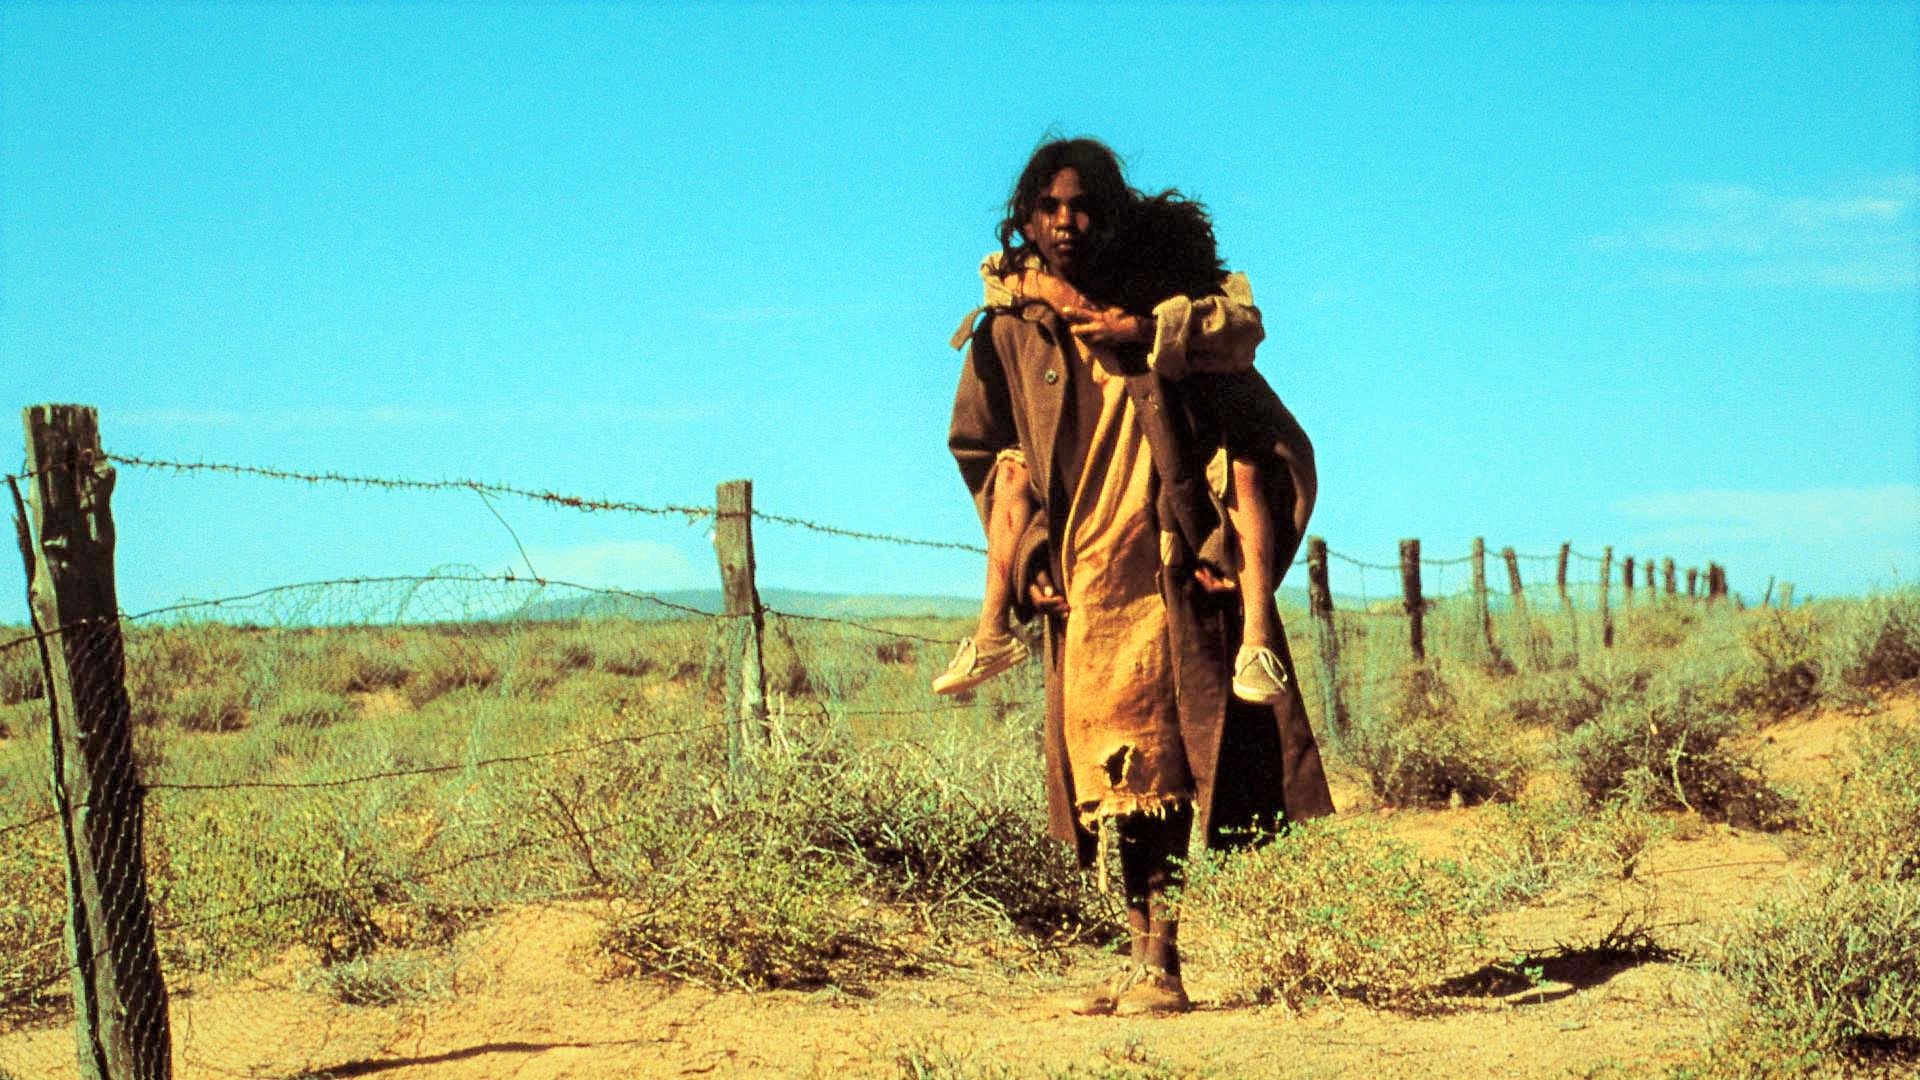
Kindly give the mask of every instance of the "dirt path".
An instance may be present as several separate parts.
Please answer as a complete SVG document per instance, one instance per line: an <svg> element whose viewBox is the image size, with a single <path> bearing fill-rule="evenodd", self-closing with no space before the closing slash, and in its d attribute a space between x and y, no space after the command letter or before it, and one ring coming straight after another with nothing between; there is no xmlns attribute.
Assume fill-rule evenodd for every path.
<svg viewBox="0 0 1920 1080"><path fill-rule="evenodd" d="M1090 948L1071 952L1056 971L1023 972L1004 960L981 959L924 977L881 982L865 991L723 993L638 979L600 979L591 950L599 924L590 904L512 910L461 939L448 993L412 1007L351 1007L297 988L289 971L268 972L241 985L177 989L173 1010L179 1080L261 1076L379 1077L383 1080L543 1080L625 1077L1026 1076L1157 1077L1469 1076L1536 1077L1656 1074L1697 1054L1707 1041L1715 978L1678 959L1590 950L1542 962L1537 986L1490 983L1428 1015L1405 1015L1334 1001L1295 1015L1279 1008L1219 1007L1203 969L1189 973L1198 1011L1162 1021L1065 1017L1045 1001L1110 971L1112 959ZM1495 952L1543 957L1557 945L1591 946L1630 911L1641 911L1661 944L1683 952L1701 948L1738 914L1803 866L1789 857L1790 840L1692 820L1649 851L1634 882L1521 909L1492 920ZM1768 754L1798 779L1828 767L1854 717L1824 714L1769 730ZM0 1065L25 1078L71 1074L72 1038L63 1026L0 1037ZM1478 810L1387 814L1394 832L1430 851L1446 851L1474 824ZM1886 712L1914 722L1920 700L1902 700Z"/></svg>

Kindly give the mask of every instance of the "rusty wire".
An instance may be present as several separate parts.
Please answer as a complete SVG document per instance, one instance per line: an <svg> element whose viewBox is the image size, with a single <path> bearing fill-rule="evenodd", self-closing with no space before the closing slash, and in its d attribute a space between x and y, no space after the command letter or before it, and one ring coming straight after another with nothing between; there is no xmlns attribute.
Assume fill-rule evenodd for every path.
<svg viewBox="0 0 1920 1080"><path fill-rule="evenodd" d="M715 507L674 505L653 506L627 501L592 498L467 479L433 481L353 475L334 472L306 472L273 467L211 462L183 462L109 453L105 457L117 464L182 473L209 472L311 483L331 483L391 490L428 491L474 491L486 495L508 496L586 511L610 511L665 516L681 515L691 519L711 518L715 513Z"/></svg>

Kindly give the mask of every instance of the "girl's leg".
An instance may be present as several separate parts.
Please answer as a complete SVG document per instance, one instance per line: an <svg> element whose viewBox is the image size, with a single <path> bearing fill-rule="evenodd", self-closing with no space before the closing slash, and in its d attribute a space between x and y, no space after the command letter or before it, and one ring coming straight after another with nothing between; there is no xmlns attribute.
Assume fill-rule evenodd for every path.
<svg viewBox="0 0 1920 1080"><path fill-rule="evenodd" d="M1023 461L1004 455L997 463L987 527L987 576L982 608L973 639L982 646L1003 642L1011 636L1009 612L1013 597L1013 562L1018 541L1025 531L1034 509L1028 471Z"/></svg>
<svg viewBox="0 0 1920 1080"><path fill-rule="evenodd" d="M997 462L988 514L988 570L982 608L973 637L962 643L944 671L932 681L931 689L938 694L958 694L1028 658L1028 646L1013 634L1009 618L1014 588L1014 558L1018 544L1035 509L1026 466L1017 453L1006 453Z"/></svg>
<svg viewBox="0 0 1920 1080"><path fill-rule="evenodd" d="M1280 632L1276 602L1275 529L1258 468L1253 463L1234 458L1231 465L1233 496L1229 517L1236 534L1241 564L1239 579L1244 613L1242 643L1247 648L1273 648Z"/></svg>
<svg viewBox="0 0 1920 1080"><path fill-rule="evenodd" d="M1120 862L1134 963L1145 968L1145 977L1119 997L1115 1010L1122 1013L1181 1012L1190 1007L1181 980L1181 967L1177 941L1178 905L1172 898L1181 884L1180 868L1187 852L1192 821L1191 807L1161 815L1135 814L1117 820Z"/></svg>

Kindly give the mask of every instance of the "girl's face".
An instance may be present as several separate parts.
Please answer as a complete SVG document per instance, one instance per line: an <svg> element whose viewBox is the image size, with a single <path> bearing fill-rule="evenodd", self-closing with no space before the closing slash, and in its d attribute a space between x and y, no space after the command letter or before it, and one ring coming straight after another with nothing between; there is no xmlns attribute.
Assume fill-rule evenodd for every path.
<svg viewBox="0 0 1920 1080"><path fill-rule="evenodd" d="M1084 254L1093 223L1088 195L1083 189L1077 169L1068 167L1056 173L1039 195L1022 231L1028 241L1035 245L1050 272L1068 278L1077 267L1077 262Z"/></svg>

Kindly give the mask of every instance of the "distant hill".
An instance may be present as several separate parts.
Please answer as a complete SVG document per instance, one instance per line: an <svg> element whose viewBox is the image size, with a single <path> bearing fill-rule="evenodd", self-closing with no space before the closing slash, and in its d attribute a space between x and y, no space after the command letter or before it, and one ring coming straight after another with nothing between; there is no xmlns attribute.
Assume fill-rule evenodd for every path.
<svg viewBox="0 0 1920 1080"><path fill-rule="evenodd" d="M843 618L968 617L978 613L979 600L964 597L826 593L780 588L762 588L761 603L770 609L795 615ZM673 618L685 612L636 597L590 594L574 597L539 601L515 613L516 618L539 620L567 620L585 617L646 619ZM722 593L717 589L683 589L650 594L680 608L690 608L707 613L718 613L723 609Z"/></svg>
<svg viewBox="0 0 1920 1080"><path fill-rule="evenodd" d="M830 593L780 588L761 589L762 604L775 611L804 616L868 619L922 617L969 618L977 614L980 600L968 597ZM719 589L683 589L649 594L677 607L670 607L640 598L596 593L538 601L514 613L516 619L562 621L588 617L646 619L672 618L685 613L676 608L690 608L706 613L718 613L722 607L722 595ZM1283 609L1305 609L1308 601L1306 589L1290 587L1281 589L1278 600ZM1337 596L1336 605L1347 606L1355 601Z"/></svg>

